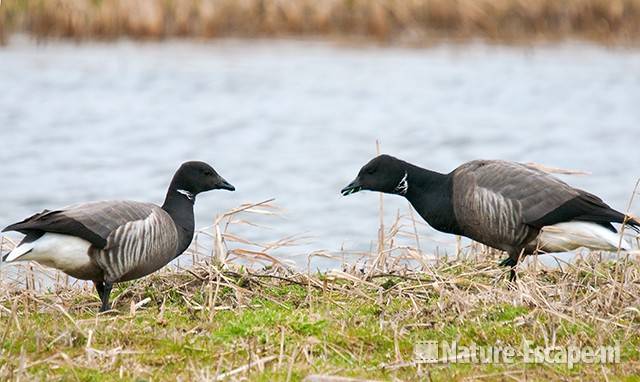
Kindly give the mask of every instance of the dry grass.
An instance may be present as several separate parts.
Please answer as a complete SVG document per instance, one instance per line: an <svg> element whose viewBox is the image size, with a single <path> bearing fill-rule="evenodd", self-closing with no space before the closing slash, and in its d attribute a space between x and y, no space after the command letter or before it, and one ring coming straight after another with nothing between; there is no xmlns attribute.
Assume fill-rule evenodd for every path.
<svg viewBox="0 0 640 382"><path fill-rule="evenodd" d="M572 37L608 42L636 42L640 34L640 0L457 0L241 0L136 0L4 0L0 6L0 36L6 37L14 31L27 32L39 38L110 39L125 37L139 39L158 39L170 37L211 38L229 36L249 37L278 36L313 36L370 38L380 41L403 41L411 43L426 43L436 38L465 39L477 37L509 42Z"/></svg>
<svg viewBox="0 0 640 382"><path fill-rule="evenodd" d="M267 244L254 243L231 233L237 224L250 224L252 214L271 215L279 211L269 201L243 206L220 216L213 226L200 231L189 253L182 257L194 261L191 265L169 267L149 277L118 286L113 295L115 312L96 315L99 302L90 284L71 284L65 276L45 270L49 282L34 281L28 269L21 270L14 281L5 268L0 287L0 379L93 380L101 379L150 380L300 380L311 374L334 375L387 380L444 379L564 379L617 380L640 372L640 264L633 256L617 262L602 261L597 254L589 254L576 263L549 269L534 261L521 268L518 282L512 286L505 279L504 270L496 267L502 255L477 244L460 248L455 257L439 257L420 252L414 215L399 216L380 237L379 251L357 254L362 261L344 263L342 268L322 273L300 272L278 259L278 250L294 241L290 238ZM563 366L544 364L449 364L421 365L413 362L413 344L423 340L456 341L462 345L475 342L481 345L507 344L519 347L525 338L541 346L621 346L621 362L616 364ZM308 257L339 257L343 254L313 253ZM415 240L416 245L399 245L408 240Z"/></svg>

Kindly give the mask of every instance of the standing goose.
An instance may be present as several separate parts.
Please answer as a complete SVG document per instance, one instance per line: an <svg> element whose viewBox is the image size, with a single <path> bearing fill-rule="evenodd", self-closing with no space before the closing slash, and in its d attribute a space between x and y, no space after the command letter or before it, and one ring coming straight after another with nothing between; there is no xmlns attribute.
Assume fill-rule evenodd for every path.
<svg viewBox="0 0 640 382"><path fill-rule="evenodd" d="M620 242L625 250L629 245L621 239L612 223L625 223L637 230L640 222L611 208L598 197L582 190L576 189L553 176L532 167L519 163L497 160L476 160L463 164L447 175L424 169L388 155L380 155L363 166L354 181L340 191L346 196L364 189L405 196L426 222L438 231L464 236L481 243L507 252L509 256L500 265L511 266L511 280L515 279L515 267L521 255L528 255L537 252L562 252L584 247L600 250L616 251Z"/></svg>
<svg viewBox="0 0 640 382"><path fill-rule="evenodd" d="M194 232L194 214L193 209L196 195L202 192L217 189L236 190L233 186L215 172L212 167L202 162L193 161L182 164L175 174L170 184L162 207L153 204L129 201L101 201L78 204L52 211L46 210L7 227L3 231L17 231L26 235L20 244L2 259L7 262L32 260L44 265L58 269L75 278L93 281L102 303L100 311L110 310L109 298L113 283L140 278L156 271L184 252L191 243Z"/></svg>

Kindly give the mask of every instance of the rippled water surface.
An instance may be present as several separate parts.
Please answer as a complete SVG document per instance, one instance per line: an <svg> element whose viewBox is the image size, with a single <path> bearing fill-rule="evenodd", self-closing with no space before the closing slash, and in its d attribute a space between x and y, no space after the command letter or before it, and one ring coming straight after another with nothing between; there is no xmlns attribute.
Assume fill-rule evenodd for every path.
<svg viewBox="0 0 640 382"><path fill-rule="evenodd" d="M196 206L197 226L209 225L216 214L245 202L274 198L285 211L282 217L259 220L272 229L245 227L236 231L251 240L268 241L296 233L312 236L307 245L280 250L280 254L303 254L313 249L366 249L377 236L378 196L369 192L342 198L338 192L375 153L375 140L380 139L383 151L430 169L447 172L464 161L480 158L500 158L589 171L592 175L566 178L569 182L599 195L615 207L624 210L640 172L640 52L573 44L530 48L478 45L442 46L421 50L392 48L336 46L332 44L284 41L246 41L81 44L51 42L43 45L17 40L0 50L0 225L4 226L39 210L95 199L131 199L161 203L170 178L181 161L199 159L209 162L238 189L235 193L221 191L201 195ZM425 245L451 248L453 239L422 226L419 232L434 241ZM386 197L385 211L389 220L408 205L399 197Z"/></svg>

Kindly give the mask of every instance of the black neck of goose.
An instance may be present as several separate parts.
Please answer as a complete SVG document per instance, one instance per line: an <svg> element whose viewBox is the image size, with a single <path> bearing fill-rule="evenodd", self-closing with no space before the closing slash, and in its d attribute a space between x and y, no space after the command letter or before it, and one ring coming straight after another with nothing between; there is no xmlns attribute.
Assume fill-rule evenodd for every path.
<svg viewBox="0 0 640 382"><path fill-rule="evenodd" d="M194 211L195 195L179 188L172 182L169 188L164 202L162 207L171 217L175 224L178 234L178 246L176 256L182 254L189 246L193 238L195 225L194 220Z"/></svg>
<svg viewBox="0 0 640 382"><path fill-rule="evenodd" d="M461 234L458 224L455 218L453 207L453 195L452 191L453 187L452 178L450 174L444 174L425 169L408 163L406 163L405 168L407 175L408 188L405 196L409 201L417 212L434 228L442 232L457 234Z"/></svg>

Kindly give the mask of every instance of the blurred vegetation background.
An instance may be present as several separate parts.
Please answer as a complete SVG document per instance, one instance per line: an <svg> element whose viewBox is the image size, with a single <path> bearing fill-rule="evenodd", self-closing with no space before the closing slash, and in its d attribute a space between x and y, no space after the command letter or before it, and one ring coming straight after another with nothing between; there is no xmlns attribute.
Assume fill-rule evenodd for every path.
<svg viewBox="0 0 640 382"><path fill-rule="evenodd" d="M40 38L113 39L124 37L136 39L159 39L177 37L204 38L231 37L276 37L309 36L316 37L370 39L386 43L422 44L440 38L462 40L476 37L510 43L573 38L592 40L609 44L634 44L640 35L640 0L135 0L4 0L0 6L0 37L4 42L12 33L21 32Z"/></svg>

